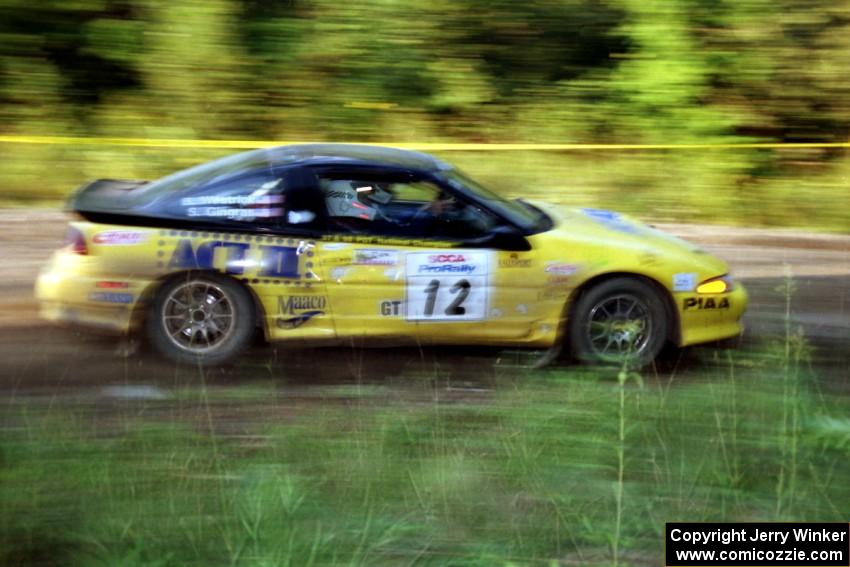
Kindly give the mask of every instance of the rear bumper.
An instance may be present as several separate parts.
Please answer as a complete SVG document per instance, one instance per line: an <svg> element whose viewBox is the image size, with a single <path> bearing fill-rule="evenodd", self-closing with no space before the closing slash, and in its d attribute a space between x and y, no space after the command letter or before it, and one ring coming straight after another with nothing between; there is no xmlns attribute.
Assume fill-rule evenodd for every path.
<svg viewBox="0 0 850 567"><path fill-rule="evenodd" d="M679 293L674 295L680 322L680 337L679 346L686 346L716 341L734 337L739 335L743 332L742 318L748 304L748 294L742 285L736 284L735 290L722 294L710 294L700 295L692 293Z"/></svg>
<svg viewBox="0 0 850 567"><path fill-rule="evenodd" d="M131 326L131 317L128 313L124 313L113 310L100 309L86 305L78 305L56 302L41 302L39 313L41 318L52 323L101 331L112 334L128 334Z"/></svg>
<svg viewBox="0 0 850 567"><path fill-rule="evenodd" d="M51 322L81 326L118 333L126 333L130 331L133 321L133 313L138 300L138 293L128 284L128 288L116 290L99 288L97 283L105 278L83 274L64 265L61 258L54 258L53 262L40 273L36 281L35 294L39 304L39 313L42 318Z"/></svg>

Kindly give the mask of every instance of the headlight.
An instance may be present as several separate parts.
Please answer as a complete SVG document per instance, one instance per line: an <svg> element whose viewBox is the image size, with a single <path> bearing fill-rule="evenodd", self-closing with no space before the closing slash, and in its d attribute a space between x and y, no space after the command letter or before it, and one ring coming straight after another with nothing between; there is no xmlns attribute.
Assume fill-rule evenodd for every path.
<svg viewBox="0 0 850 567"><path fill-rule="evenodd" d="M728 273L724 275L706 280L698 285L695 291L700 294L714 294L725 293L733 290L734 287L732 279Z"/></svg>

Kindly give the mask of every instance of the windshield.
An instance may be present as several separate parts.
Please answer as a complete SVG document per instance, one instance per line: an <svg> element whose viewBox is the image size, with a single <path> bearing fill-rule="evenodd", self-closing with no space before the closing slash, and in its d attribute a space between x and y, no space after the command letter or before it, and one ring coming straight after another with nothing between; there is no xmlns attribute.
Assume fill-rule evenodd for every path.
<svg viewBox="0 0 850 567"><path fill-rule="evenodd" d="M445 180L454 188L473 196L490 209L504 217L530 234L545 230L549 223L549 219L543 212L520 201L515 201L506 199L486 188L457 169L453 169L441 172Z"/></svg>
<svg viewBox="0 0 850 567"><path fill-rule="evenodd" d="M151 202L164 195L171 194L212 184L218 181L238 175L242 173L270 166L267 156L267 150L261 149L229 156L180 171L150 183L144 185L132 191L130 198L137 203L143 203Z"/></svg>

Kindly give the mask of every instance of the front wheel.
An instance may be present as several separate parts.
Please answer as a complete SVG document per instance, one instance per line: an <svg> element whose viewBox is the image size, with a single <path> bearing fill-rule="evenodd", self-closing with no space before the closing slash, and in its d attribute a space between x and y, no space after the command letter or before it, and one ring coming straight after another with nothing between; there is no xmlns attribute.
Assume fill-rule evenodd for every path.
<svg viewBox="0 0 850 567"><path fill-rule="evenodd" d="M664 304L658 293L650 284L631 278L613 278L593 287L580 296L568 322L570 347L575 356L585 362L642 367L652 362L664 346L668 333L668 324Z"/></svg>
<svg viewBox="0 0 850 567"><path fill-rule="evenodd" d="M207 366L225 363L241 352L251 341L254 330L254 305L248 292L233 280L213 274L189 274L174 278L164 283L156 295L148 314L146 327L148 338L157 350L172 360Z"/></svg>

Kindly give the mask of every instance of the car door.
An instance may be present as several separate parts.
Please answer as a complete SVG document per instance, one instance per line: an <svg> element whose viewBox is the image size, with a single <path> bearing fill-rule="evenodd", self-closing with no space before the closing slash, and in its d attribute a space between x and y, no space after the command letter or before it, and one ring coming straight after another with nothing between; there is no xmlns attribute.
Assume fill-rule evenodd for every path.
<svg viewBox="0 0 850 567"><path fill-rule="evenodd" d="M328 233L317 245L338 336L349 338L382 337L405 337L416 341L449 343L523 340L531 332L537 315L533 303L544 279L534 250L508 251L486 246L487 235L503 222L490 212L451 193L450 189L427 177L406 173L388 173L358 169L320 172L320 184L329 212ZM453 208L451 215L439 210L443 207ZM368 197L380 192L377 201Z"/></svg>
<svg viewBox="0 0 850 567"><path fill-rule="evenodd" d="M326 291L325 277L317 255L316 236L320 235L318 190L297 169L279 170L262 165L194 190L177 194L164 205L164 214L185 218L194 225L206 226L207 230L163 231L160 241L162 265L170 271L202 269L218 270L244 283L261 305L265 328L270 339L334 339L335 331ZM310 202L311 191L316 202Z"/></svg>
<svg viewBox="0 0 850 567"><path fill-rule="evenodd" d="M332 303L327 294L327 279L318 242L324 228L324 210L314 175L306 168L293 168L282 173L280 188L283 199L280 217L274 231L260 246L265 249L259 268L266 274L273 275L278 274L282 277L261 277L252 280L252 286L264 307L268 336L274 340L323 340L336 338Z"/></svg>

